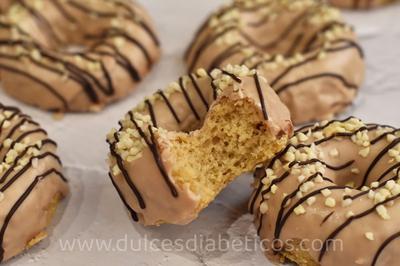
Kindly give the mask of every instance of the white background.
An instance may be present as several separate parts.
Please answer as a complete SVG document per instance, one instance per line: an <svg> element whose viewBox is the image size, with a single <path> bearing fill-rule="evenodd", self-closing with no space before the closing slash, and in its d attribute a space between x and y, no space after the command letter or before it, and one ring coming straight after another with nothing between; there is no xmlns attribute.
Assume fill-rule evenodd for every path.
<svg viewBox="0 0 400 266"><path fill-rule="evenodd" d="M59 153L64 163L71 186L71 196L64 202L57 215L56 226L47 240L20 256L10 261L7 265L180 265L270 265L259 251L208 251L204 249L180 251L95 251L81 251L76 247L71 251L62 251L59 241L88 240L96 247L96 241L121 241L114 248L124 249L125 236L136 248L145 240L150 241L157 239L180 239L188 240L201 235L214 240L220 236L233 244L234 239L245 240L256 240L251 216L246 214L246 205L250 191L249 187L250 177L244 176L226 189L210 207L205 210L195 222L187 226L164 226L157 228L146 228L130 222L114 189L108 180L105 160L108 150L105 140L105 135L125 113L146 95L155 90L164 87L184 72L183 53L197 28L206 16L225 1L215 0L142 0L142 4L147 8L156 22L163 49L163 56L161 61L147 79L137 90L124 100L110 107L98 114L68 114L60 121L55 121L50 114L19 103L0 92L0 101L7 105L16 105L39 122L59 144ZM345 16L356 28L366 53L368 70L366 83L362 88L354 106L345 115L355 115L369 122L387 123L396 126L400 126L400 37L400 4L368 12L346 12Z"/></svg>

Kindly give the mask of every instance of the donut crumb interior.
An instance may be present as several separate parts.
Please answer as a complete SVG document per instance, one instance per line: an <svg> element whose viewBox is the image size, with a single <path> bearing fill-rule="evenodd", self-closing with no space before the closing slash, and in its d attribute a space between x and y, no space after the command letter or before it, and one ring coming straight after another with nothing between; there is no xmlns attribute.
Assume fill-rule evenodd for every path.
<svg viewBox="0 0 400 266"><path fill-rule="evenodd" d="M227 184L242 173L253 170L256 165L272 157L277 152L283 148L287 141L287 136L283 135L279 140L269 131L265 121L260 114L260 110L248 99L241 99L234 101L222 98L219 103L212 106L212 110L206 118L202 128L188 133L174 133L174 137L170 139L171 143L169 151L174 161L172 165L172 174L177 184L183 187L188 186L192 192L200 196L199 210L206 207Z"/></svg>

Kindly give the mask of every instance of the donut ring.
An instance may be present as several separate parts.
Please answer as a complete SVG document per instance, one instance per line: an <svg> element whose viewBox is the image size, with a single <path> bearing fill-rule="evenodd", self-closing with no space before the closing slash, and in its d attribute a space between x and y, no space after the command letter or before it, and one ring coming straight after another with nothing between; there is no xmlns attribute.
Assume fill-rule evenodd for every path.
<svg viewBox="0 0 400 266"><path fill-rule="evenodd" d="M158 225L163 223L186 224L195 219L198 215L230 181L245 171L250 171L265 158L269 158L284 146L292 132L292 127L288 110L261 76L243 66L229 66L224 70L217 69L208 74L203 68L194 73L180 78L178 83L172 83L165 91L159 91L130 112L120 122L120 129L112 131L107 137L111 152L109 156L111 180L134 220L146 225Z"/></svg>
<svg viewBox="0 0 400 266"><path fill-rule="evenodd" d="M62 168L60 160L56 153L57 146L55 142L48 138L47 133L35 122L28 116L20 112L17 108L0 105L0 218L0 262L5 261L31 247L47 237L46 228L49 224L60 200L67 195L69 190L66 179L61 172Z"/></svg>
<svg viewBox="0 0 400 266"><path fill-rule="evenodd" d="M399 234L400 206L398 200L400 196L400 130L387 126L375 124L365 124L357 118L351 118L341 121L332 121L305 127L298 130L290 141L291 143L265 166L256 170L256 188L250 204L250 209L254 214L260 238L266 243L275 243L268 247L267 256L276 261L281 256L300 265L398 265ZM316 241L321 244L311 247Z"/></svg>
<svg viewBox="0 0 400 266"><path fill-rule="evenodd" d="M26 103L51 111L72 111L77 112L98 111L108 104L124 97L142 80L159 57L159 42L153 30L152 22L146 12L134 2L126 0L95 0L91 1L61 0L16 0L1 20L0 37L0 70L2 85L8 94Z"/></svg>
<svg viewBox="0 0 400 266"><path fill-rule="evenodd" d="M210 69L227 64L245 64L250 68L257 68L260 73L267 78L271 85L291 111L292 121L296 124L317 120L327 119L338 113L342 112L353 101L364 78L365 67L363 59L363 53L356 40L356 36L350 27L341 20L339 11L327 6L320 1L306 0L237 0L209 17L196 35L185 56L189 71L199 67Z"/></svg>
<svg viewBox="0 0 400 266"><path fill-rule="evenodd" d="M379 7L394 2L394 0L329 0L329 4L330 3L335 6L342 8L357 9L369 9Z"/></svg>

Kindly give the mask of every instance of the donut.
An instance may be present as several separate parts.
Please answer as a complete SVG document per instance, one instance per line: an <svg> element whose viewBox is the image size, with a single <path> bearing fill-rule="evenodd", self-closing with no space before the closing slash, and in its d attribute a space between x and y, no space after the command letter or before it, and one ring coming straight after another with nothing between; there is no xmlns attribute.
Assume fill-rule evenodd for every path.
<svg viewBox="0 0 400 266"><path fill-rule="evenodd" d="M61 199L67 195L69 191L66 179L61 172L62 168L61 161L56 154L57 146L53 140L49 139L47 133L30 116L23 114L18 108L5 106L0 104L0 222L0 262L4 262L36 244L47 237L46 228L50 223L57 206Z"/></svg>
<svg viewBox="0 0 400 266"><path fill-rule="evenodd" d="M250 202L250 210L254 215L259 235L265 245L266 254L270 258L277 261L284 258L299 265L399 265L397 256L400 245L400 210L399 200L400 194L400 130L390 126L375 124L366 124L357 118L351 117L344 120L335 120L301 128L295 134L290 140L290 144L266 164L255 171L255 189Z"/></svg>
<svg viewBox="0 0 400 266"><path fill-rule="evenodd" d="M238 0L225 7L210 16L196 34L186 53L185 58L189 71L199 67L210 69L227 64L245 64L251 69L256 68L261 74L267 78L270 84L290 110L293 124L299 124L311 121L329 119L336 114L345 110L353 101L364 78L365 67L362 50L351 27L342 20L339 11L326 5L323 1L305 0Z"/></svg>
<svg viewBox="0 0 400 266"><path fill-rule="evenodd" d="M329 0L329 3L333 5L341 8L358 9L367 9L374 8L388 4L394 1L395 0Z"/></svg>
<svg viewBox="0 0 400 266"><path fill-rule="evenodd" d="M61 112L85 112L98 111L108 104L125 97L145 77L159 57L160 52L159 43L148 15L140 6L130 0L96 0L88 1L66 0L16 0L0 21L0 75L3 89L10 95L23 102L47 110Z"/></svg>
<svg viewBox="0 0 400 266"><path fill-rule="evenodd" d="M145 225L176 224L186 224L194 220L201 210L205 208L226 185L241 173L254 170L255 165L267 159L284 147L292 133L292 127L289 112L262 76L244 66L229 66L223 69L216 69L210 72L200 69L194 73L181 77L178 82L171 83L167 89L158 91L129 112L119 123L120 130L113 129L108 135L110 172L111 180L133 220Z"/></svg>

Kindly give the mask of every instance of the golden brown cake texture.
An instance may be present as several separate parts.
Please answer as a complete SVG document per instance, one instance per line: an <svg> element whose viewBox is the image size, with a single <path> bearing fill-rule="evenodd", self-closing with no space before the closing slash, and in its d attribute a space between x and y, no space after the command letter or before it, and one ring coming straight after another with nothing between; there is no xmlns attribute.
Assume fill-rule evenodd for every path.
<svg viewBox="0 0 400 266"><path fill-rule="evenodd" d="M209 17L197 33L186 54L185 59L190 71L199 67L210 69L228 64L244 64L251 68L255 68L266 77L270 84L290 110L293 122L297 124L318 120L330 119L336 114L345 110L352 102L356 96L358 90L364 79L365 66L363 58L363 52L351 27L344 22L338 10L328 6L321 1L307 0L237 0L213 14Z"/></svg>
<svg viewBox="0 0 400 266"><path fill-rule="evenodd" d="M20 112L17 108L0 105L0 224L0 261L5 261L38 243L47 236L45 229L49 224L59 202L69 191L66 179L61 172L62 168L61 162L56 153L57 146L55 142L48 138L47 133L35 122L28 116Z"/></svg>
<svg viewBox="0 0 400 266"><path fill-rule="evenodd" d="M374 8L388 4L394 2L394 0L329 0L328 2L333 5L341 8L358 9L367 9Z"/></svg>
<svg viewBox="0 0 400 266"><path fill-rule="evenodd" d="M16 1L0 19L0 70L2 87L10 95L24 102L47 110L64 112L69 111L81 112L98 111L108 104L124 97L145 77L160 56L159 42L154 31L152 22L148 14L136 2L125 0L22 0Z"/></svg>
<svg viewBox="0 0 400 266"><path fill-rule="evenodd" d="M289 112L262 76L244 66L228 66L223 69L216 69L210 72L200 69L194 73L180 78L178 82L171 83L166 90L155 93L127 114L120 122L120 129L112 131L108 137L111 151L109 160L111 171L110 176L113 183L134 220L146 225L158 225L163 223L180 224L187 224L196 218L201 210L205 208L226 185L243 172L252 171L256 165L271 157L286 144L292 132L292 127Z"/></svg>
<svg viewBox="0 0 400 266"><path fill-rule="evenodd" d="M400 213L399 209L400 185L400 130L390 126L375 124L366 124L353 116L345 120L325 122L299 129L291 139L290 144L263 167L258 168L255 173L255 190L250 202L250 210L255 216L255 222L261 239L268 243L274 243L274 246L267 246L266 256L276 261L287 259L299 265L380 265L391 266L398 265L398 251L400 247Z"/></svg>

